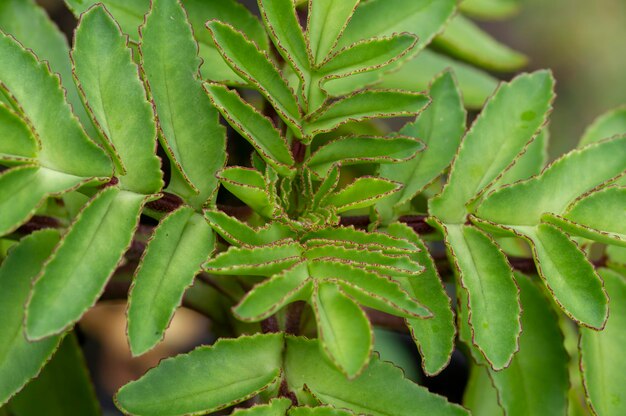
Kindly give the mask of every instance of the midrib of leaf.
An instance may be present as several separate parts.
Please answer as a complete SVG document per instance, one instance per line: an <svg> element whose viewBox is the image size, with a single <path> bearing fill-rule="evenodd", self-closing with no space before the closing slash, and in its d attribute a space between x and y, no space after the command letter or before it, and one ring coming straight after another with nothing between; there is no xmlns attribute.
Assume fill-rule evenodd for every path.
<svg viewBox="0 0 626 416"><path fill-rule="evenodd" d="M106 108L105 103L102 97L101 91L103 91L102 79L101 78L102 73L100 70L100 66L96 64L97 72L98 87L99 89L97 93L99 101L104 113L104 120L106 124L108 134L103 132L106 136L106 140L111 148L112 158L115 164L119 164L120 175L125 175L127 171L121 156L117 152L117 150L113 141L110 125L109 118L109 113Z"/></svg>
<svg viewBox="0 0 626 416"><path fill-rule="evenodd" d="M325 13L322 26L320 28L320 33L322 34L324 33L329 14L330 14L330 7L327 7ZM318 39L316 50L313 59L315 60L320 59L319 54L321 43L320 41L322 37L321 35ZM309 38L309 42L310 44L310 40ZM315 64L315 62L312 63Z"/></svg>
<svg viewBox="0 0 626 416"><path fill-rule="evenodd" d="M329 330L331 339L332 339L333 343L337 349L342 358L345 358L345 352L342 347L341 343L338 343L337 340L336 332L335 332L330 319L328 319L327 315L325 312L325 308L321 308L324 309L323 318L326 322L326 326ZM321 300L321 299L318 294L318 298Z"/></svg>

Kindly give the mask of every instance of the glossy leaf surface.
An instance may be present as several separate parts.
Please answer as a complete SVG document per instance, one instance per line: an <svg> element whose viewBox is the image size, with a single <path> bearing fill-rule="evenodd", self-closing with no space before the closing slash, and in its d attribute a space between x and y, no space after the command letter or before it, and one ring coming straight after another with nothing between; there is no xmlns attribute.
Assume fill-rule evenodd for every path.
<svg viewBox="0 0 626 416"><path fill-rule="evenodd" d="M147 194L158 192L163 185L159 159L155 154L157 135L154 113L146 95L137 67L133 62L131 52L116 23L103 7L96 7L83 14L75 35L75 45L72 53L75 74L88 107L97 127L110 145L110 152L119 165L116 173L122 187L135 192Z"/></svg>
<svg viewBox="0 0 626 416"><path fill-rule="evenodd" d="M130 383L121 388L115 396L118 407L129 415L154 416L200 415L228 407L254 396L278 379L280 374L283 337L277 334L266 335L246 336L235 339L222 339L210 347L200 347L189 353L165 360L138 380Z"/></svg>
<svg viewBox="0 0 626 416"><path fill-rule="evenodd" d="M26 329L29 339L40 339L63 331L79 319L87 309L95 303L130 243L138 222L140 212L146 200L145 196L123 191L113 187L109 187L97 194L76 218L71 229L55 249L54 253L37 278L27 308Z"/></svg>
<svg viewBox="0 0 626 416"><path fill-rule="evenodd" d="M215 244L215 238L211 228L200 215L196 214L188 207L182 207L165 218L156 229L147 246L135 275L133 287L129 295L128 326L129 342L133 355L140 355L149 350L162 339L175 311L182 301L183 293L191 284L196 274L201 270L201 266L211 254Z"/></svg>

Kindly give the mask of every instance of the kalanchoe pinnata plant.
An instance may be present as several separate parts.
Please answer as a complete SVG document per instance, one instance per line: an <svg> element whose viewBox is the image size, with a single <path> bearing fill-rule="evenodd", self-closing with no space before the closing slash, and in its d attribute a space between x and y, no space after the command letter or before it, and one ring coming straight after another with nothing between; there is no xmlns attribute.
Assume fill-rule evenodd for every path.
<svg viewBox="0 0 626 416"><path fill-rule="evenodd" d="M503 18L515 11L516 1L456 0L258 0L260 19L235 0L66 1L79 20L71 48L32 0L8 0L0 3L0 230L3 261L0 272L0 415L99 414L72 328L100 298L127 298L128 340L133 355L142 355L160 343L176 309L182 304L209 317L217 342L166 360L117 392L115 402L124 414L147 416L205 415L220 411L239 416L460 415L565 415L569 410L606 415L626 415L624 341L626 293L626 112L620 108L598 119L583 136L580 147L547 166L548 120L554 98L554 81L548 70L522 75L500 85L484 70L510 72L524 65L526 58L485 34L470 18ZM426 390L374 351L373 327L391 320L399 331L410 333L420 353L423 374L434 377L448 365L457 342L473 363L462 407ZM227 136L235 143L252 145L248 155L236 147L227 158ZM397 133L381 120L396 118L406 123ZM123 296L112 293L108 281L128 287ZM466 109L483 109L468 127Z"/></svg>

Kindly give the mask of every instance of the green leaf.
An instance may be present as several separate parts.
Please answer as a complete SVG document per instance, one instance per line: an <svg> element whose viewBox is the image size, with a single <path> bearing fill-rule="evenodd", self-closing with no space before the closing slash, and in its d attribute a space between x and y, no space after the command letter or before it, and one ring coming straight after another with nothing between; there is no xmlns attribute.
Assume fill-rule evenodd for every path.
<svg viewBox="0 0 626 416"><path fill-rule="evenodd" d="M553 297L568 316L582 325L597 329L603 328L608 314L608 299L601 280L594 268L576 243L554 226L547 224L540 224L535 227L526 227L523 231L531 243L535 260L538 265L539 274L545 281Z"/></svg>
<svg viewBox="0 0 626 416"><path fill-rule="evenodd" d="M310 136L314 136L320 133L329 132L346 123L365 120L374 118L407 117L417 114L427 105L428 99L422 94L404 91L371 90L359 92L346 97L323 108L319 112L313 113L305 127L305 133Z"/></svg>
<svg viewBox="0 0 626 416"><path fill-rule="evenodd" d="M324 76L322 83L329 79L340 78L346 76L369 71L383 67L401 58L412 50L416 45L418 40L415 35L407 33L403 33L394 36L374 38L361 41L339 51L330 56L327 61L323 63L319 70Z"/></svg>
<svg viewBox="0 0 626 416"><path fill-rule="evenodd" d="M339 164L343 166L367 163L393 164L412 158L425 147L421 141L408 137L345 137L331 142L321 147L310 156L304 163L321 177L326 177L330 172L334 164Z"/></svg>
<svg viewBox="0 0 626 416"><path fill-rule="evenodd" d="M507 368L496 372L490 370L490 375L499 394L499 400L508 416L520 416L544 414L548 415L565 415L567 407L567 392L569 388L568 367L569 357L563 345L563 337L558 324L558 318L542 291L527 277L516 273L516 279L520 287L523 310L521 322L524 329L520 338L520 348Z"/></svg>
<svg viewBox="0 0 626 416"><path fill-rule="evenodd" d="M413 416L417 414L426 414L434 416L444 415L449 416L470 414L460 406L449 403L442 397L429 393L427 389L411 382L403 376L402 370L389 363L384 362L374 355L371 359L370 363L360 376L353 380L348 380L340 371L325 361L319 350L318 342L288 337L284 362L287 381L292 390L300 393L305 385L313 396L325 404L340 408L348 409L356 413L377 416Z"/></svg>
<svg viewBox="0 0 626 416"><path fill-rule="evenodd" d="M528 58L520 53L499 42L486 32L479 28L475 23L459 14L454 17L447 25L445 31L433 40L433 46L445 52L450 55L464 60L476 65L492 71L511 72L519 69L527 64Z"/></svg>
<svg viewBox="0 0 626 416"><path fill-rule="evenodd" d="M183 0L183 5L186 10L196 38L199 44L199 54L204 62L201 69L203 79L224 82L237 85L245 83L221 58L213 41L205 26L207 21L215 19L228 23L245 33L247 37L256 43L261 50L268 50L269 46L267 35L259 19L251 13L247 7L236 0L207 1L203 0Z"/></svg>
<svg viewBox="0 0 626 416"><path fill-rule="evenodd" d="M69 175L55 170L26 165L13 168L0 173L0 213L0 235L8 234L16 229L31 217L48 196L58 195L76 188L90 181L86 178Z"/></svg>
<svg viewBox="0 0 626 416"><path fill-rule="evenodd" d="M331 195L326 201L327 205L335 207L339 213L373 205L379 200L397 191L401 188L400 184L383 179L374 177L363 176L356 179L353 183Z"/></svg>
<svg viewBox="0 0 626 416"><path fill-rule="evenodd" d="M626 107L619 107L600 116L587 128L579 143L579 147L583 147L591 143L594 143L613 136L626 134Z"/></svg>
<svg viewBox="0 0 626 416"><path fill-rule="evenodd" d="M119 24L123 32L129 36L132 41L139 42L139 33L138 28L143 21L144 15L148 12L150 5L150 0L65 0L66 5L78 19L81 14L85 12L95 4L100 3L104 4L114 17Z"/></svg>
<svg viewBox="0 0 626 416"><path fill-rule="evenodd" d="M497 19L505 19L517 13L520 7L520 0L464 0L460 5L460 10L464 13L472 17L488 20Z"/></svg>
<svg viewBox="0 0 626 416"><path fill-rule="evenodd" d="M257 171L249 168L235 167L230 167L221 170L217 176L220 181L225 188L251 208L260 214L268 218L273 217L276 207L269 194L268 187L264 177Z"/></svg>
<svg viewBox="0 0 626 416"><path fill-rule="evenodd" d="M626 170L626 136L588 145L584 148L572 151L552 164L538 176L498 190L487 196L478 208L476 214L479 218L503 225L518 225L525 226L539 223L544 213L562 214L570 204L581 195L618 176Z"/></svg>
<svg viewBox="0 0 626 416"><path fill-rule="evenodd" d="M236 409L232 414L232 416L284 416L287 414L287 410L291 407L292 404L290 400L285 398L277 398L271 400L270 403L262 405L257 405L247 409Z"/></svg>
<svg viewBox="0 0 626 416"><path fill-rule="evenodd" d="M215 237L211 228L200 215L194 213L191 207L182 207L167 216L159 225L150 239L134 277L134 283L129 295L128 318L128 335L131 352L136 356L148 351L161 341L175 311L181 303L184 292L192 283L194 278L210 255L215 245Z"/></svg>
<svg viewBox="0 0 626 416"><path fill-rule="evenodd" d="M299 262L303 250L301 245L293 240L287 239L273 244L260 247L246 248L231 247L225 252L219 254L215 257L203 265L204 269L210 273L222 275L245 275L270 276L283 270Z"/></svg>
<svg viewBox="0 0 626 416"><path fill-rule="evenodd" d="M310 64L305 39L296 14L295 6L292 0L257 0L263 21L267 29L269 36L283 58L296 72L304 85L305 81L305 77L310 68Z"/></svg>
<svg viewBox="0 0 626 416"><path fill-rule="evenodd" d="M178 1L164 0L152 0L152 8L141 29L142 39L140 47L142 59L142 65L159 120L159 125L162 135L162 144L173 161L172 178L169 189L183 197L195 208L200 208L209 200L213 201L218 183L215 174L224 166L226 157L225 146L225 128L220 125L218 112L211 104L197 75L201 62L197 54L197 45L192 35L192 30L185 13Z"/></svg>
<svg viewBox="0 0 626 416"><path fill-rule="evenodd" d="M372 0L374 1L363 2L358 6L339 43L339 47L345 47L364 39L404 32L414 33L419 39L418 48L422 48L430 42L453 14L456 8L456 0Z"/></svg>
<svg viewBox="0 0 626 416"><path fill-rule="evenodd" d="M88 372L82 352L76 338L73 334L68 334L51 360L46 365L40 375L25 387L9 404L13 416L47 415L52 416L65 416L71 414L78 414L86 416L99 416L101 412Z"/></svg>
<svg viewBox="0 0 626 416"><path fill-rule="evenodd" d="M59 233L55 230L45 230L31 234L23 239L9 251L0 268L0 312L3 324L0 328L0 406L5 403L15 394L21 390L28 381L37 375L61 342L61 336L50 337L36 342L31 342L26 339L24 333L24 305L28 298L31 287L31 281L43 267L44 262L60 238Z"/></svg>
<svg viewBox="0 0 626 416"><path fill-rule="evenodd" d="M344 416L357 415L349 410L344 409L340 409L327 406L320 406L311 408L307 407L293 407L289 410L288 415L291 416Z"/></svg>
<svg viewBox="0 0 626 416"><path fill-rule="evenodd" d="M345 247L355 247L370 250L381 251L386 254L407 254L418 249L415 245L404 239L397 238L377 232L369 233L358 230L352 227L333 227L310 232L305 235L302 241L311 246L311 240L328 240L323 242L326 244L334 242Z"/></svg>
<svg viewBox="0 0 626 416"><path fill-rule="evenodd" d="M427 318L431 316L431 312L413 299L392 279L361 269L350 264L330 259L320 259L309 263L309 271L315 279L330 280L339 285L342 291L362 305L380 310L389 314L403 317L420 318Z"/></svg>
<svg viewBox="0 0 626 416"><path fill-rule="evenodd" d="M309 9L307 29L306 35L307 43L312 59L311 60L313 64L318 65L323 62L336 45L360 0L352 0L337 2L330 0L314 0L309 2Z"/></svg>
<svg viewBox="0 0 626 416"><path fill-rule="evenodd" d="M46 63L39 61L31 52L26 50L13 38L2 33L0 37L0 54L3 58L0 62L0 80L2 80L2 89L8 89L9 94L19 103L20 109L28 120L35 134L41 140L41 149L39 153L39 160L42 165L58 171L77 176L106 178L111 176L112 166L108 157L96 144L91 141L72 112L67 102L58 76L52 74Z"/></svg>
<svg viewBox="0 0 626 416"><path fill-rule="evenodd" d="M192 352L162 361L157 367L149 371L141 378L126 385L119 390L115 397L118 406L125 414L147 416L167 416L200 415L223 409L255 396L278 380L280 376L283 347L283 334L264 334L266 335L245 336L235 339L221 339L212 346L198 347Z"/></svg>
<svg viewBox="0 0 626 416"><path fill-rule="evenodd" d="M519 290L515 282L512 271L504 254L493 240L481 231L471 226L450 225L444 227L447 245L458 272L462 287L467 291L472 342L484 356L492 367L498 371L508 366L519 346L519 337L521 332L520 317Z"/></svg>
<svg viewBox="0 0 626 416"><path fill-rule="evenodd" d="M261 246L273 243L283 239L295 237L294 231L286 225L276 222L272 222L261 228L253 228L246 224L220 211L205 211L205 217L213 229L228 242L236 246Z"/></svg>
<svg viewBox="0 0 626 416"><path fill-rule="evenodd" d="M349 379L353 379L361 373L367 364L373 348L373 333L367 316L355 302L344 294L334 283L323 282L316 282L312 305L314 310L317 324L320 345L326 354L342 373L346 375Z"/></svg>
<svg viewBox="0 0 626 416"><path fill-rule="evenodd" d="M471 414L475 416L504 416L504 412L498 402L498 393L493 385L487 368L479 365L473 364L470 369L470 373L468 383L465 390L462 403L464 407L471 411Z"/></svg>
<svg viewBox="0 0 626 416"><path fill-rule="evenodd" d="M39 147L38 142L24 120L5 105L0 102L0 135L3 139L0 143L0 161L7 165L7 162L32 162L37 155Z"/></svg>
<svg viewBox="0 0 626 416"><path fill-rule="evenodd" d="M489 101L464 138L451 170L447 184L442 193L429 201L429 212L446 223L463 223L467 214L466 205L474 200L514 161L517 156L538 132L546 121L554 95L553 89L554 81L550 73L545 71L541 71L531 74L521 75L509 83L501 85L498 91Z"/></svg>
<svg viewBox="0 0 626 416"><path fill-rule="evenodd" d="M157 133L154 112L146 97L146 93L136 65L133 61L131 51L117 24L103 6L97 6L82 15L75 36L75 42L72 54L75 75L85 100L85 104L93 118L96 126L107 142L111 154L118 165L116 172L122 188L139 193L151 194L159 191L163 185L160 161L156 154Z"/></svg>
<svg viewBox="0 0 626 416"><path fill-rule="evenodd" d="M301 116L299 107L294 94L276 66L269 58L267 53L259 51L256 45L248 40L244 34L227 24L217 21L211 21L207 23L207 27L222 57L234 71L260 92L272 105L280 116L290 127L296 135L300 135L299 121Z"/></svg>
<svg viewBox="0 0 626 416"><path fill-rule="evenodd" d="M115 270L130 243L138 223L140 212L147 198L145 196L123 191L115 187L107 187L94 197L76 218L70 230L59 244L34 283L33 290L27 306L26 329L29 339L37 340L62 332L78 320L98 299L108 280Z"/></svg>
<svg viewBox="0 0 626 416"><path fill-rule="evenodd" d="M377 211L389 220L394 217L391 213L394 208L410 200L424 189L430 183L442 174L445 168L451 163L465 130L466 114L453 78L450 73L446 72L437 78L432 84L430 91L431 103L415 122L405 126L399 133L423 140L426 145L426 150L416 155L413 159L400 163L381 166L379 173L380 177L405 184L403 188L398 192L378 203L376 207Z"/></svg>
<svg viewBox="0 0 626 416"><path fill-rule="evenodd" d="M294 176L292 167L295 163L286 141L268 118L264 116L252 106L241 99L237 92L229 90L224 86L217 84L203 84L212 102L233 128L253 146L260 156L282 176Z"/></svg>
<svg viewBox="0 0 626 416"><path fill-rule="evenodd" d="M569 207L563 217L549 214L543 216L541 220L555 224L567 232L593 240L610 244L626 246L626 188L614 187L608 187L583 197Z"/></svg>
<svg viewBox="0 0 626 416"><path fill-rule="evenodd" d="M0 4L0 27L5 33L13 35L24 47L32 50L40 60L49 62L52 72L60 75L62 85L66 92L67 100L71 104L73 112L77 115L90 136L96 138L96 131L93 127L86 110L82 104L76 86L72 81L72 69L69 57L69 48L67 39L57 26L41 7L33 0L3 0Z"/></svg>
<svg viewBox="0 0 626 416"><path fill-rule="evenodd" d="M412 229L402 223L394 223L387 228L387 232L394 237L406 239L420 249L410 255L413 260L425 267L425 271L418 278L396 278L397 282L407 291L412 298L416 299L433 313L433 317L429 319L422 319L408 318L406 322L422 356L422 366L425 373L429 375L434 375L439 373L447 366L455 346L455 338L456 330L454 322L454 314L451 307L451 301L446 292L433 260L421 239Z"/></svg>
<svg viewBox="0 0 626 416"><path fill-rule="evenodd" d="M257 285L251 290L246 295L233 309L233 312L237 318L243 321L258 322L268 317L276 312L287 304L299 300L308 300L312 293L312 284L309 278L309 272L306 262L300 262L278 274L275 274L272 278Z"/></svg>
<svg viewBox="0 0 626 416"><path fill-rule="evenodd" d="M323 406L318 407L294 407L289 410L288 415L291 416L345 416L356 415L352 412L344 409L339 409L331 407Z"/></svg>
<svg viewBox="0 0 626 416"><path fill-rule="evenodd" d="M603 268L600 273L605 283L610 299L611 313L604 330L599 332L581 327L579 344L581 357L580 363L585 389L588 397L588 401L596 414L606 416L615 416L623 414L626 410L626 393L624 389L625 374L624 362L621 358L626 340L626 334L623 330L626 326L626 282L624 277L615 272Z"/></svg>
<svg viewBox="0 0 626 416"><path fill-rule="evenodd" d="M478 109L482 108L486 100L491 96L498 86L498 80L489 74L476 68L424 48L417 56L403 63L400 68L382 76L381 82L376 85L380 88L393 89L402 89L414 91L422 91L427 90L432 79L445 70L451 70L457 78L458 87L462 93L463 102L466 107L472 109Z"/></svg>
<svg viewBox="0 0 626 416"><path fill-rule="evenodd" d="M547 152L549 137L547 127L531 142L527 146L523 153L519 155L510 169L508 169L492 186L494 190L505 185L528 179L533 176L540 174L544 167L548 159L548 152Z"/></svg>

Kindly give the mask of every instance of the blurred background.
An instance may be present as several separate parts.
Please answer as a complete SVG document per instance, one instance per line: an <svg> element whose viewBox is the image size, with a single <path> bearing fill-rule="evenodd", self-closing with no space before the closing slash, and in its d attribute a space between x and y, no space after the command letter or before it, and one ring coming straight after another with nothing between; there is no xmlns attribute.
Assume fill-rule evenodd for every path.
<svg viewBox="0 0 626 416"><path fill-rule="evenodd" d="M557 98L551 124L552 137L550 155L554 158L575 146L587 125L605 111L626 104L626 0L523 0L520 14L499 22L478 22L480 26L505 43L527 55L531 61L526 70L552 68L557 80ZM138 377L164 357L191 349L195 345L212 341L204 335L210 323L194 312L182 308L170 327L164 343L147 355L132 360L125 339L125 303L102 302L81 320L82 342L106 415L118 415L111 401L111 395L123 384ZM377 333L378 347L401 359L409 377L418 378L418 354L409 338L397 343L396 335L383 332ZM57 23L70 36L76 22L61 0L37 0L46 8ZM460 398L460 391L443 391L450 386L445 379L422 380L432 390L439 391L457 402ZM442 376L454 379L466 375L453 373L465 368L462 362L452 367ZM496 74L503 79L508 79L515 74ZM254 9L256 1L248 0L250 7ZM460 354L455 360L464 360ZM398 345L404 345L399 352Z"/></svg>

